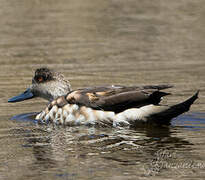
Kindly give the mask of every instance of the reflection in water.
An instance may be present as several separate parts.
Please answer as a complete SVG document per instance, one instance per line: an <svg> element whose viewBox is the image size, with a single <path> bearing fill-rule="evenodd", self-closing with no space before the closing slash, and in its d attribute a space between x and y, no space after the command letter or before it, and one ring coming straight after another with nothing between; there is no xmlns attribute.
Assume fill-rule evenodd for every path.
<svg viewBox="0 0 205 180"><path fill-rule="evenodd" d="M175 126L184 126L182 127L189 129L187 130L198 131L205 128L205 114L203 113L188 113L190 114L186 114L180 117L181 118L177 121L173 121L172 125L173 124Z"/></svg>
<svg viewBox="0 0 205 180"><path fill-rule="evenodd" d="M48 172L51 177L65 177L80 178L86 173L89 177L101 175L102 172L107 172L107 175L112 174L113 167L117 166L117 170L130 175L147 176L151 176L170 172L177 168L182 169L184 174L188 167L201 169L205 168L205 166L201 160L189 160L196 155L192 153L194 144L190 142L183 137L177 137L180 132L187 128L186 122L193 123L203 119L204 114L200 113L179 116L179 118L173 122L173 125L169 127L157 127L153 126L145 127L140 127L132 129L124 128L100 128L80 126L72 127L63 127L50 124L44 125L40 125L33 120L36 113L28 113L14 116L12 120L20 123L20 125L23 123L27 124L23 128L10 130L9 134L23 138L23 149L28 148L32 151L31 153L33 158L32 162L27 165L27 169L32 170L32 176L39 176L40 178L44 178L44 173ZM26 171L22 174L22 177L28 177L29 173ZM178 169L174 174L181 172ZM129 167L128 169L124 167ZM136 174L136 169L138 170Z"/></svg>
<svg viewBox="0 0 205 180"><path fill-rule="evenodd" d="M34 113L25 113L16 115L11 118L11 120L22 121L36 121L34 120L36 116L38 113L36 112L32 112Z"/></svg>
<svg viewBox="0 0 205 180"><path fill-rule="evenodd" d="M188 161L193 158L198 159L198 155L193 153L193 142L191 142L182 136L180 137L181 132L186 133L183 126L174 127L141 127L133 129L123 128L98 128L81 126L71 127L64 127L49 125L41 125L37 124L27 117L33 116L33 112L29 114L23 114L15 117L19 118L13 121L18 123L19 128L8 130L8 134L13 135L21 147L20 150L27 151L29 152L29 157L27 157L26 169L29 170L20 172L21 178L25 177L36 176L43 179L46 171L49 177L62 177L83 178L85 173L90 178L96 176L100 176L107 177L112 175L113 171L117 173L118 170L123 174L142 176L149 176L161 174L166 174L171 172L177 175L180 170L173 171L177 167L182 170L186 174L189 169L184 166L198 166L202 167L203 163L200 159ZM180 116L181 120L183 121L184 116ZM194 121L191 117L188 122ZM19 121L21 116L24 120Z"/></svg>
<svg viewBox="0 0 205 180"><path fill-rule="evenodd" d="M55 127L51 126L41 126L35 130L29 131L25 129L24 131L13 131L13 133L23 137L27 134L28 139L25 139L24 147L28 147L32 148L32 153L35 160L29 166L34 172L42 174L45 171L53 172L55 174L66 174L67 177L71 175L76 177L81 176L80 169L85 169L85 171L91 170L97 174L101 171L98 167L101 163L109 164L103 171L107 171L117 163L120 166L136 166L136 168L145 166L148 167L151 159L155 159L156 153L162 150L167 151L170 153L177 153L181 151L180 149L186 150L186 153L190 155L191 148L188 146L192 144L182 138L172 137L169 127L164 128L152 127L148 128L126 129L97 129L93 127ZM95 158L101 161L96 163L95 167L92 167L92 164L86 163L91 159L95 159ZM36 131L41 131L45 128L46 136L36 136L35 138ZM139 170L139 174L143 175L144 171L143 169ZM79 169L74 169L77 165ZM130 174L135 173L131 171ZM170 159L167 159L168 162ZM154 173L156 173L153 169Z"/></svg>

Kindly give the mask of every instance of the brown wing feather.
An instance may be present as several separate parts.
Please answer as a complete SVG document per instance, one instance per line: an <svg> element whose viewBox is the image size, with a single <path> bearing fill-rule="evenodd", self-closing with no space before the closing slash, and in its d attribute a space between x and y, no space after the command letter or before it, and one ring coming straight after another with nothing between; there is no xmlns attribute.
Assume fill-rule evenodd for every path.
<svg viewBox="0 0 205 180"><path fill-rule="evenodd" d="M131 87L121 86L115 86L95 87L83 89L79 89L71 92L66 96L66 99L69 103L83 105L96 109L99 109L109 111L113 111L117 113L132 107L139 107L150 104L158 104L163 96L170 94L158 90L163 89L169 88L172 86L165 85L161 85L159 86L145 86L139 87L135 86Z"/></svg>

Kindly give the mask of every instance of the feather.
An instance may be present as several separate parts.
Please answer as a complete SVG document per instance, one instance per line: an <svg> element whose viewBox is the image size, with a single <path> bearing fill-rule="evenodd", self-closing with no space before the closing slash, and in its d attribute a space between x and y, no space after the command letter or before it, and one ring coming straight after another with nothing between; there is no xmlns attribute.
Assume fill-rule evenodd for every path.
<svg viewBox="0 0 205 180"><path fill-rule="evenodd" d="M90 107L97 110L114 111L112 112L118 113L123 111L129 108L137 107L137 108L141 107L145 105L154 104L159 104L159 101L160 103L162 97L170 94L170 93L163 92L158 90L163 89L164 89L172 87L173 86L165 85L160 85L158 86L144 86L140 87L136 86L129 87L123 86L114 86L96 87L83 89L79 89L74 91L72 91L65 96L66 100L71 104L76 104L85 106Z"/></svg>

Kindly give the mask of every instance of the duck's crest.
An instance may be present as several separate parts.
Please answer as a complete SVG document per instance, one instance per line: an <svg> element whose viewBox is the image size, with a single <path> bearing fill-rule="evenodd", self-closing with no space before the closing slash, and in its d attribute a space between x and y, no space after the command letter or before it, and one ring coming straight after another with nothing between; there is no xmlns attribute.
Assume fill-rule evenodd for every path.
<svg viewBox="0 0 205 180"><path fill-rule="evenodd" d="M43 67L43 68L36 69L35 74L33 78L34 81L38 83L39 83L52 80L54 79L54 72L48 68L47 67Z"/></svg>

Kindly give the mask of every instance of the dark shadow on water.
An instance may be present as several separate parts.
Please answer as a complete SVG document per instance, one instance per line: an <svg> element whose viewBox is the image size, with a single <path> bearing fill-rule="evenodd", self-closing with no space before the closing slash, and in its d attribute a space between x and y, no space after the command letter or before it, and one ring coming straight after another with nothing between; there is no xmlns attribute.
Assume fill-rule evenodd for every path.
<svg viewBox="0 0 205 180"><path fill-rule="evenodd" d="M172 126L178 127L182 127L187 129L188 130L194 131L198 131L205 128L205 113L201 113L195 112L194 113L190 113L182 115L172 121Z"/></svg>
<svg viewBox="0 0 205 180"><path fill-rule="evenodd" d="M30 113L25 113L16 115L11 118L11 120L20 121L20 122L23 121L23 122L27 121L30 122L28 121L32 122L36 122L34 123L38 122L35 120L35 116L40 112L32 112Z"/></svg>

